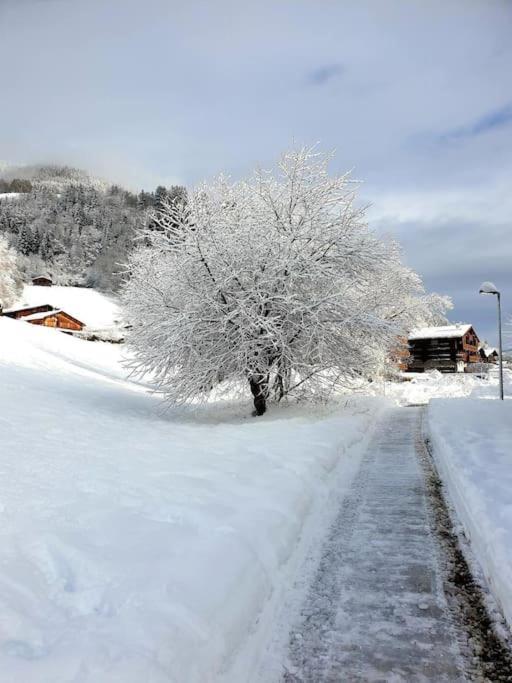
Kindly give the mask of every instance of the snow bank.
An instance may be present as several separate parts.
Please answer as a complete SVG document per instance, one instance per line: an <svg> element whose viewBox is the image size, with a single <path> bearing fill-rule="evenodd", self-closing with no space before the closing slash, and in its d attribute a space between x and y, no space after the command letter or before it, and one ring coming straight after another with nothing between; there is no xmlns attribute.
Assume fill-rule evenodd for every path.
<svg viewBox="0 0 512 683"><path fill-rule="evenodd" d="M56 286L47 287L43 286L25 285L22 297L12 308L20 308L24 306L34 306L44 304L51 304L54 308L64 310L84 323L87 327L100 329L112 327L115 323L121 319L121 311L114 297L108 296L93 289L76 287Z"/></svg>
<svg viewBox="0 0 512 683"><path fill-rule="evenodd" d="M476 374L466 373L442 373L436 370L420 373L404 373L404 381L398 382L376 382L371 389L374 395L386 396L395 400L401 405L425 405L433 398L477 396L484 398L495 398L498 394L498 376L497 367L491 366L487 375L480 376ZM512 373L505 371L505 392L512 393Z"/></svg>
<svg viewBox="0 0 512 683"><path fill-rule="evenodd" d="M309 512L326 496L334 472L352 471L360 443L378 409L324 414L317 412L277 411L257 420L234 414L219 419L214 411L162 414L158 399L128 380L121 364L122 352L118 346L87 342L8 319L0 319L0 423L1 441L0 464L0 678L5 681L65 683L215 682L229 671L243 649L262 609L283 582ZM46 298L63 288L46 289ZM67 308L66 301L48 299Z"/></svg>
<svg viewBox="0 0 512 683"><path fill-rule="evenodd" d="M490 368L489 375L489 382L478 383L472 388L471 395L472 398L485 398L496 399L498 396L499 388L499 372L497 364L493 364ZM509 398L512 397L512 371L508 368L505 367L503 373L504 396Z"/></svg>
<svg viewBox="0 0 512 683"><path fill-rule="evenodd" d="M512 431L511 411L512 402L471 399L432 400L428 410L428 422L433 451L440 475L445 484L458 516L467 534L492 591L501 607L508 622L512 627Z"/></svg>
<svg viewBox="0 0 512 683"><path fill-rule="evenodd" d="M123 380L122 385L126 390L136 390L138 385L134 382L126 383L127 371L123 364L126 352L123 346L101 342L87 343L64 334L54 329L30 325L18 320L0 317L0 368L5 365L37 369L51 373L74 374L76 381L80 381L78 376L92 377L105 382L112 380ZM2 369L2 376L7 372Z"/></svg>

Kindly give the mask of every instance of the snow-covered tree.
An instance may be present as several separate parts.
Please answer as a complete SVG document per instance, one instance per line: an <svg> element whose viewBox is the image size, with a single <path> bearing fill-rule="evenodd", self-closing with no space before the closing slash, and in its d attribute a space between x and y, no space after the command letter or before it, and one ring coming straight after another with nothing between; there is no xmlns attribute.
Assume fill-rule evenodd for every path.
<svg viewBox="0 0 512 683"><path fill-rule="evenodd" d="M30 229L25 225L23 225L20 230L18 234L17 245L17 249L21 254L26 255L32 253L32 235Z"/></svg>
<svg viewBox="0 0 512 683"><path fill-rule="evenodd" d="M23 286L18 265L18 258L14 249L10 248L7 241L4 237L0 236L0 310L9 307L18 299L21 294Z"/></svg>
<svg viewBox="0 0 512 683"><path fill-rule="evenodd" d="M329 156L304 149L284 155L274 172L257 171L250 179L234 183L223 177L192 190L186 201L166 202L154 218L160 229L146 229L141 236L141 247L133 254L128 267L131 277L124 288L124 301L134 328L130 339L135 353L134 370L153 373L157 386L173 403L207 396L219 382L244 379L253 396L256 415L264 413L268 398L280 398L299 388L321 396L348 377L374 375L386 352L396 344L397 337L414 324L429 322L441 316L448 302L440 297L426 297L420 278L401 263L398 245L378 238L365 224L365 211L356 204L356 185L349 175L329 176Z"/></svg>

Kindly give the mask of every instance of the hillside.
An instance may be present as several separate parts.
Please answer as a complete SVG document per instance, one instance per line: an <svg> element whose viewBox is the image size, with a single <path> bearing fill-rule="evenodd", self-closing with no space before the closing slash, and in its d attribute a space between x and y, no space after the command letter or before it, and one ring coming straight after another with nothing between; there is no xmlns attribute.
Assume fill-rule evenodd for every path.
<svg viewBox="0 0 512 683"><path fill-rule="evenodd" d="M175 187L169 188L157 187L154 192L142 191L136 194L118 186L101 181L78 169L56 166L11 167L0 171L0 235L4 235L21 256L20 265L27 280L40 273L47 273L60 285L86 285L109 291L116 291L122 282L128 257L134 246L135 232L149 219L149 210L158 211L164 198L186 197L185 188Z"/></svg>
<svg viewBox="0 0 512 683"><path fill-rule="evenodd" d="M346 407L342 413L277 409L258 421L244 418L249 406L163 412L159 400L142 385L129 380L123 364L125 346L79 340L52 330L0 317L0 421L2 425L0 496L0 669L2 682L107 683L240 681L240 675L228 673L239 665L247 673L264 642L273 604L289 582L291 569L314 532L312 526L334 510L332 502L352 479L370 421L378 410ZM97 304L96 293L88 291L28 288L24 296L32 301L41 295L74 308L71 312L86 317ZM103 320L117 311L104 299Z"/></svg>
<svg viewBox="0 0 512 683"><path fill-rule="evenodd" d="M54 164L42 164L24 165L20 166L4 164L0 169L0 173L3 179L7 181L29 181L29 184L38 188L44 188L44 187L58 191L62 191L69 185L75 185L79 184L87 186L94 187L99 190L104 191L110 186L105 180L92 176L84 170L69 166L65 166Z"/></svg>

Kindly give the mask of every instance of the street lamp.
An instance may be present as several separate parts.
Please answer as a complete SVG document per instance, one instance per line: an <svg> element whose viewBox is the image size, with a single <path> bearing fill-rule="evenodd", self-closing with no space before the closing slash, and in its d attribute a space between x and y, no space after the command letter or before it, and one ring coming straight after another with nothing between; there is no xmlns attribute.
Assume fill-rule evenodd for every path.
<svg viewBox="0 0 512 683"><path fill-rule="evenodd" d="M502 400L504 399L503 378L502 349L502 334L501 311L501 296L495 285L490 282L483 282L478 293L483 294L497 295L498 315L498 323L499 345L499 376L500 398Z"/></svg>

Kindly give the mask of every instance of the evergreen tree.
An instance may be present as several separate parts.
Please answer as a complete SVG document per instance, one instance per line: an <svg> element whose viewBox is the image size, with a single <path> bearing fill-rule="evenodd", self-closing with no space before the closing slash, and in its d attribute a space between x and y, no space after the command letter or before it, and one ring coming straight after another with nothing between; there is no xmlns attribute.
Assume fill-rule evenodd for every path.
<svg viewBox="0 0 512 683"><path fill-rule="evenodd" d="M45 261L50 262L55 253L54 250L52 240L50 236L49 232L45 232L42 237L39 251L41 258Z"/></svg>
<svg viewBox="0 0 512 683"><path fill-rule="evenodd" d="M10 248L5 237L0 236L0 309L5 309L12 305L21 294L23 287L21 275L19 268L17 255L14 249Z"/></svg>
<svg viewBox="0 0 512 683"><path fill-rule="evenodd" d="M38 230L34 228L31 233L30 240L30 253L35 254L39 252L41 243L41 235Z"/></svg>
<svg viewBox="0 0 512 683"><path fill-rule="evenodd" d="M30 254L32 250L32 237L30 229L25 225L23 225L20 230L18 234L17 243L17 249L21 254L26 255Z"/></svg>

